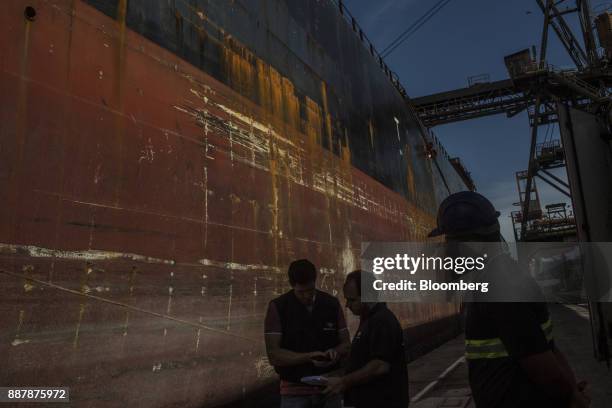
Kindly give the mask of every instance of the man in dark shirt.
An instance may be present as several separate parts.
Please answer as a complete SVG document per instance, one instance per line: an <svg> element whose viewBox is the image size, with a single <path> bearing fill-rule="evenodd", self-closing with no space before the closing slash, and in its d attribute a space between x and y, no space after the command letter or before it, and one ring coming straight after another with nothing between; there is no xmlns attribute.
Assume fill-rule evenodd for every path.
<svg viewBox="0 0 612 408"><path fill-rule="evenodd" d="M563 355L555 346L552 334L552 325L546 303L530 302L490 302L468 303L466 307L466 356L468 364L470 384L477 408L499 408L530 407L539 408L588 407L588 399L583 393L582 387L577 384L572 370ZM440 204L436 227L429 236L445 235L446 243L460 242L485 243L501 243L502 239L497 218L499 214L485 197L469 190L451 195ZM516 263L500 246L496 254L489 253L485 274L505 274L509 276L482 276L498 282L507 282L500 290L504 291L506 300L513 293L520 295L536 292L535 283L530 277L521 271Z"/></svg>
<svg viewBox="0 0 612 408"><path fill-rule="evenodd" d="M317 274L315 266L306 259L291 262L288 273L291 290L273 300L269 304L265 319L265 341L268 358L280 377L281 408L340 408L340 398L326 398L321 392L323 387L304 384L300 381L303 377L324 375L338 369L340 358L347 353L350 346L350 338L340 303L335 297L315 288Z"/></svg>
<svg viewBox="0 0 612 408"><path fill-rule="evenodd" d="M329 395L345 393L345 406L360 408L405 408L409 405L408 388L408 379L402 328L394 314L388 309L385 303L367 303L361 301L361 288L362 280L366 285L375 280L372 274L357 270L347 276L344 286L344 293L347 307L360 318L359 328L353 339L346 374L342 377L329 377L329 383L324 392Z"/></svg>

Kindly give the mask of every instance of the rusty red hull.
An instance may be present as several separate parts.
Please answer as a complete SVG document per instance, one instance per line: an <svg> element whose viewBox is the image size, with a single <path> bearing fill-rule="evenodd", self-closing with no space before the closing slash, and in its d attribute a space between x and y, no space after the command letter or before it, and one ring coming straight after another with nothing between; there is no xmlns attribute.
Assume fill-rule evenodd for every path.
<svg viewBox="0 0 612 408"><path fill-rule="evenodd" d="M262 339L262 321L267 301L287 288L284 269L292 259L307 257L321 268L321 288L338 295L344 275L357 265L362 241L420 240L434 222L434 205L425 209L353 166L349 138L334 151L324 146L329 115L326 107L311 100L292 98L294 85L260 59L253 63L261 76L253 86L245 76L243 87L260 86L267 102L259 103L128 28L120 10L115 20L81 1L5 1L0 19L0 201L0 386L69 386L76 406L212 406L242 397L275 377L265 357ZM406 327L455 313L453 305L406 305L396 308ZM236 79L245 70L234 46L227 48L224 65ZM419 191L409 170L406 177L416 194L435 195L433 191ZM26 5L34 7L37 16L32 22L23 17Z"/></svg>

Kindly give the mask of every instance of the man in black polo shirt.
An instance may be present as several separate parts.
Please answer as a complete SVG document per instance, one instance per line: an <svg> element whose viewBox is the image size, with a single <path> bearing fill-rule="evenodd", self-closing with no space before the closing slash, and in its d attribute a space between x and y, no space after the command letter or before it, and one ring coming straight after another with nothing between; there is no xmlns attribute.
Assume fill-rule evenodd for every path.
<svg viewBox="0 0 612 408"><path fill-rule="evenodd" d="M408 379L402 328L394 314L388 309L385 303L367 303L361 301L361 283L370 285L374 278L372 274L357 270L347 276L344 286L344 293L347 307L356 315L360 317L360 326L352 342L347 371L343 377L331 377L324 392L329 395L345 393L345 406L360 408L407 408L409 403L408 388Z"/></svg>
<svg viewBox="0 0 612 408"><path fill-rule="evenodd" d="M552 334L552 324L546 303L540 302L490 302L466 303L466 356L472 393L477 408L563 408L567 407L580 408L588 406L588 398L583 394L582 385L577 384L573 372L564 356L555 345ZM535 298L527 294L539 292L536 282L518 267L517 263L503 250L499 223L497 218L500 214L486 198L475 192L465 191L451 195L442 202L438 211L437 226L429 236L445 235L446 243L470 242L473 249L480 243L487 243L488 260L482 278L496 282L507 282L504 286L494 290L504 291L507 299Z"/></svg>
<svg viewBox="0 0 612 408"><path fill-rule="evenodd" d="M350 338L340 303L335 297L315 288L317 273L314 265L306 259L291 262L288 272L291 290L270 302L265 319L265 340L268 359L280 377L281 408L340 408L341 402L339 397L327 398L321 393L323 387L304 384L300 380L305 377L325 375L338 369L341 357L348 353Z"/></svg>

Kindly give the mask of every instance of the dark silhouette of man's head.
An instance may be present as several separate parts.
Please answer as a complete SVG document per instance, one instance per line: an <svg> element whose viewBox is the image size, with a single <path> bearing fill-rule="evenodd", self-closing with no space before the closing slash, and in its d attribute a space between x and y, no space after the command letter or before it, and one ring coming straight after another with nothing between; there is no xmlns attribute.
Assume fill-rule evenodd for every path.
<svg viewBox="0 0 612 408"><path fill-rule="evenodd" d="M366 285L370 289L375 278L372 273L360 270L355 270L347 275L344 284L343 290L347 308L354 314L358 316L364 316L370 308L371 304L362 301L362 284Z"/></svg>
<svg viewBox="0 0 612 408"><path fill-rule="evenodd" d="M317 272L314 264L306 259L301 259L292 262L289 266L288 271L289 282L298 300L304 305L309 306L313 304L316 291L316 284Z"/></svg>
<svg viewBox="0 0 612 408"><path fill-rule="evenodd" d="M429 237L444 235L447 242L450 241L459 241L496 242L501 241L500 226L498 220L500 213L496 211L492 203L485 197L473 191L464 191L448 196L440 205L437 217L437 227L429 233Z"/></svg>

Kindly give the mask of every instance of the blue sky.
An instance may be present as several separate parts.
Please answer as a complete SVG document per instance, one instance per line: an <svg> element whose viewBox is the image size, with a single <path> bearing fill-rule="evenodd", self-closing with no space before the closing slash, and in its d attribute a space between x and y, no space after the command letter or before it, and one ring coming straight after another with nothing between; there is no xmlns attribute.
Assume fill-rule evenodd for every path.
<svg viewBox="0 0 612 408"><path fill-rule="evenodd" d="M542 29L543 16L535 0L451 0L441 11L385 59L390 68L397 73L410 96L415 97L467 86L467 77L480 74L489 74L492 81L508 78L503 60L504 56L535 45L539 48ZM433 129L451 155L460 157L472 174L479 192L488 197L502 214L500 218L503 234L508 241L514 240L509 216L519 198L514 173L527 167L530 137L527 115L523 113L511 119L499 115L435 127ZM382 50L403 31L438 1L436 0L343 0L345 4L378 50ZM549 34L548 62L559 67L571 67L572 63L552 30ZM567 198L542 182L537 183L542 204L569 202ZM574 16L569 14L567 22L579 33ZM596 10L603 8L603 1L592 1L592 7ZM554 173L565 179L565 169L558 169ZM541 127L539 131L542 139L547 127ZM557 125L549 132L558 136Z"/></svg>

